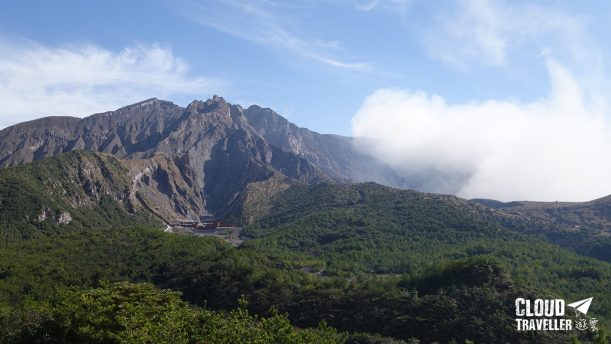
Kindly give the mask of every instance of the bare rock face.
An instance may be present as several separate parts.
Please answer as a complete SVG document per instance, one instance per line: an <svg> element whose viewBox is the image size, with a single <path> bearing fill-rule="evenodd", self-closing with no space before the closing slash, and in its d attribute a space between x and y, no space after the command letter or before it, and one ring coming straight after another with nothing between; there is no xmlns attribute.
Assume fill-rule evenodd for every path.
<svg viewBox="0 0 611 344"><path fill-rule="evenodd" d="M43 208L37 219L39 223L48 220L53 221L59 224L69 224L72 220L72 215L67 211L60 211L56 213L55 217L53 217L54 212L48 208Z"/></svg>
<svg viewBox="0 0 611 344"><path fill-rule="evenodd" d="M207 215L223 216L236 211L248 200L248 190L258 190L267 181L280 175L292 183L309 183L339 181L375 181L394 186L402 186L402 180L388 167L370 157L354 151L350 138L333 135L323 135L295 126L271 110L253 106L245 110L241 106L229 104L221 97L216 96L206 101L194 101L185 108L154 98L113 111L94 115L82 119L67 117L50 117L19 124L0 131L0 167L17 165L74 150L86 150L111 154L123 160L132 182L128 196L132 204L143 206L164 219L191 218ZM72 200L78 206L111 191L104 189L105 184L92 174L97 168L84 164L75 178L84 183L87 198Z"/></svg>
<svg viewBox="0 0 611 344"><path fill-rule="evenodd" d="M131 183L129 196L133 204L139 203L147 209L166 221L172 221L188 219L195 219L209 214L205 207L205 203L201 191L201 186L189 176L182 173L180 167L180 162L176 161L170 157L163 154L159 154L149 159L124 160L124 164L130 169Z"/></svg>
<svg viewBox="0 0 611 344"><path fill-rule="evenodd" d="M23 164L49 156L60 154L68 150L80 119L69 117L47 117L32 121L21 123L11 127L6 128L0 132L0 167L5 167Z"/></svg>
<svg viewBox="0 0 611 344"><path fill-rule="evenodd" d="M42 222L46 220L48 216L47 212L49 211L49 210L45 208L41 210L41 212L38 216L38 222Z"/></svg>
<svg viewBox="0 0 611 344"><path fill-rule="evenodd" d="M269 108L264 108L254 105L244 111L249 123L265 140L287 152L291 152L305 159L316 166L330 178L354 182L366 182L373 181L385 185L400 188L407 188L409 184L391 168L381 161L357 151L353 146L352 138L338 135L320 134L295 125Z"/></svg>
<svg viewBox="0 0 611 344"><path fill-rule="evenodd" d="M61 211L63 212L60 212L56 220L58 224L68 224L72 221L72 217L70 213L66 211Z"/></svg>

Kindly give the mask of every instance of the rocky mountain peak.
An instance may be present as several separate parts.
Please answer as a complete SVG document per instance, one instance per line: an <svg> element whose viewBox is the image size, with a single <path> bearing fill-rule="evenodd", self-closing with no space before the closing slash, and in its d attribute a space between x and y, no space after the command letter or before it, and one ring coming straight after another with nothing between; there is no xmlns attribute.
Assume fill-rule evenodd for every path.
<svg viewBox="0 0 611 344"><path fill-rule="evenodd" d="M252 131L244 115L244 110L241 106L228 103L222 97L214 96L214 97L205 101L196 100L190 103L185 110L186 117L192 116L192 118L199 119L203 118L207 126L215 127L220 125L228 128L239 129L243 129L248 131Z"/></svg>
<svg viewBox="0 0 611 344"><path fill-rule="evenodd" d="M225 102L225 99L224 98L220 96L215 94L215 96L214 94L211 100L215 101L224 102Z"/></svg>

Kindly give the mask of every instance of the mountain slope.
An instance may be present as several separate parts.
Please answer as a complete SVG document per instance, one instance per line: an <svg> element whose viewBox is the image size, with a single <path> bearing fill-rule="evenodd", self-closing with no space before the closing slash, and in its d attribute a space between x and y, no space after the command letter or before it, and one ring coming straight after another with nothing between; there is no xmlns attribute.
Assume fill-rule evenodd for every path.
<svg viewBox="0 0 611 344"><path fill-rule="evenodd" d="M24 235L37 232L43 228L52 227L54 231L59 229L61 224L75 222L78 227L90 228L95 226L116 224L143 223L160 227L162 221L166 223L187 218L194 214L193 209L204 212L201 195L194 192L189 177L182 173L178 163L166 155L158 154L149 159L120 160L113 155L77 150L23 165L0 169L0 223ZM149 219L141 223L142 218Z"/></svg>
<svg viewBox="0 0 611 344"><path fill-rule="evenodd" d="M84 229L117 225L142 224L153 226L162 225L149 212L145 212L133 196L127 169L118 159L110 155L79 151L59 155L52 159L46 159L24 165L0 170L0 225L5 235L5 244L25 238L51 233L60 232L66 227Z"/></svg>
<svg viewBox="0 0 611 344"><path fill-rule="evenodd" d="M365 182L372 181L392 187L405 188L408 184L390 168L382 162L370 156L361 153L354 149L352 138L338 135L320 134L307 129L298 127L270 109L253 105L246 109L244 113L250 125L263 137L269 142L285 150L304 157L315 165L332 178L355 182Z"/></svg>
<svg viewBox="0 0 611 344"><path fill-rule="evenodd" d="M518 201L504 203L487 200L473 200L479 203L501 210L508 213L530 216L537 219L551 222L555 224L569 228L582 229L580 228L597 230L603 232L611 233L611 196L601 198L586 202L546 202Z"/></svg>
<svg viewBox="0 0 611 344"><path fill-rule="evenodd" d="M502 223L509 228L522 232L539 235L550 241L573 249L582 254L611 262L611 195L599 199L587 202L530 202L526 201L505 203L492 200L480 199L472 200L475 202L484 205L490 209L489 213L495 221Z"/></svg>
<svg viewBox="0 0 611 344"><path fill-rule="evenodd" d="M70 117L48 117L18 124L0 131L0 167L17 165L72 150L81 149L115 154L119 157L125 157L129 154L148 148L171 130L182 113L184 109L171 103L154 99L149 99L114 111L97 114L81 119Z"/></svg>

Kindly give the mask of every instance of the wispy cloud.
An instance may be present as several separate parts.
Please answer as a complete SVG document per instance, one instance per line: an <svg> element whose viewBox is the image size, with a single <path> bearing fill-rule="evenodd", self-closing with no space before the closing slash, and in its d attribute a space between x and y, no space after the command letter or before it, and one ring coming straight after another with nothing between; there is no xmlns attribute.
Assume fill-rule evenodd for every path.
<svg viewBox="0 0 611 344"><path fill-rule="evenodd" d="M366 62L357 62L344 58L338 57L337 41L325 42L315 38L309 37L298 28L294 20L287 11L288 6L278 4L272 1L251 1L247 2L230 0L203 0L201 1L188 1L186 14L198 22L233 36L262 45L288 52L296 56L330 66L338 68L359 71L365 71L370 68L370 64ZM309 6L314 6L316 2L307 2Z"/></svg>
<svg viewBox="0 0 611 344"><path fill-rule="evenodd" d="M381 9L397 11L401 13L405 11L408 7L412 0L353 0L353 3L356 8L361 11L370 11L376 9Z"/></svg>
<svg viewBox="0 0 611 344"><path fill-rule="evenodd" d="M511 4L501 0L458 0L452 9L440 14L425 36L426 45L431 56L455 67L467 69L475 65L487 65L500 66L506 64L508 55L524 53L528 54L553 53L559 50L573 54L572 58L578 58L583 53L584 31L584 20L576 16L551 8L527 4Z"/></svg>
<svg viewBox="0 0 611 344"><path fill-rule="evenodd" d="M109 110L151 97L167 98L176 95L201 95L223 87L223 81L210 78L192 78L188 76L188 66L169 49L156 45L138 45L118 51L112 51L93 45L69 45L57 47L50 47L31 42L14 42L0 41L0 98L2 102L0 109L0 127L46 115L71 115L80 116Z"/></svg>

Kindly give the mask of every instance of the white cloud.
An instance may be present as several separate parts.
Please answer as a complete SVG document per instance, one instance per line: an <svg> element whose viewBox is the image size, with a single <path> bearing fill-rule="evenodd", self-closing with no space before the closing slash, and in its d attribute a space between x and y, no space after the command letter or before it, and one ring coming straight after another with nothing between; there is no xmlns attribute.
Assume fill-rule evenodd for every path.
<svg viewBox="0 0 611 344"><path fill-rule="evenodd" d="M181 59L173 55L171 50L155 45L138 45L116 52L92 45L77 45L57 47L49 47L31 42L12 42L0 41L0 97L2 104L0 108L0 127L47 115L68 115L81 116L113 109L151 97L165 98L174 95L201 95L223 86L221 81L212 79L192 78L187 75L188 67Z"/></svg>
<svg viewBox="0 0 611 344"><path fill-rule="evenodd" d="M282 11L287 9L287 6L268 1L256 1L248 2L229 0L215 0L211 1L188 1L187 15L202 24L236 37L262 45L288 52L296 56L330 66L342 69L365 71L371 67L367 62L355 62L346 60L336 56L338 52L330 51L338 49L329 49L337 46L337 42L322 43L317 39L311 39L305 38L300 29L295 27L295 19L290 14Z"/></svg>
<svg viewBox="0 0 611 344"><path fill-rule="evenodd" d="M553 61L547 61L552 85L550 93L544 98L530 102L489 100L484 102L460 104L449 104L440 96L395 89L382 89L369 96L353 119L353 133L360 148L391 164L408 176L415 186L430 191L454 193L467 198L481 197L505 200L567 200L580 201L592 199L611 193L611 125L606 107L588 101L576 80L564 67Z"/></svg>
<svg viewBox="0 0 611 344"><path fill-rule="evenodd" d="M453 11L442 13L424 36L427 49L431 56L459 69L467 69L474 65L488 65L501 66L507 62L508 54L525 54L538 55L541 50L551 52L564 51L577 60L584 54L584 20L572 14L567 14L552 8L528 4L507 3L501 0L458 0ZM591 51L586 53L591 57Z"/></svg>

